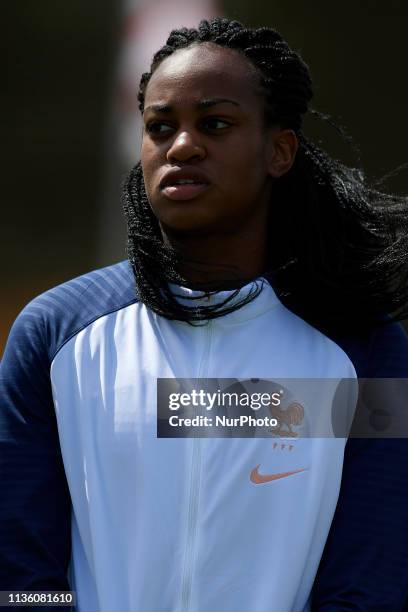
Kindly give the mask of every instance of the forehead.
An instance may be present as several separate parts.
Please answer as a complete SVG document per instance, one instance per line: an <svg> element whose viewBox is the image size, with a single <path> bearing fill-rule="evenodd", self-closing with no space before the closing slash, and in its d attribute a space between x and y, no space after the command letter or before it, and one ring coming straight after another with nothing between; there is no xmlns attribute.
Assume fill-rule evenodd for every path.
<svg viewBox="0 0 408 612"><path fill-rule="evenodd" d="M260 87L260 80L256 69L247 58L236 51L219 46L212 43L202 43L175 52L161 63L153 74L146 89L145 100L145 107L160 101L180 101L180 97L186 102L195 100L205 97L231 97L245 105L259 103Z"/></svg>

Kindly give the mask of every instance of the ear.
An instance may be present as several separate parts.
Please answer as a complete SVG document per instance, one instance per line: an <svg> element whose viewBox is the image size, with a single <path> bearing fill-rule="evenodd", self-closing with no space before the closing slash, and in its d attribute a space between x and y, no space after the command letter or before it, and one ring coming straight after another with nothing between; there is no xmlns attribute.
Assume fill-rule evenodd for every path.
<svg viewBox="0 0 408 612"><path fill-rule="evenodd" d="M268 160L268 171L271 176L277 179L290 170L294 162L299 145L297 137L294 131L290 129L273 128L270 133L269 151Z"/></svg>

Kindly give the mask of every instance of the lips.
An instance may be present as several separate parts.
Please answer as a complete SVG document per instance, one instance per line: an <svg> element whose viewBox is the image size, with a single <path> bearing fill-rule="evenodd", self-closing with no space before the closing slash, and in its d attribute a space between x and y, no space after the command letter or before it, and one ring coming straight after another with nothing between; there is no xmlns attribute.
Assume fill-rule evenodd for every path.
<svg viewBox="0 0 408 612"><path fill-rule="evenodd" d="M172 200L189 200L197 197L209 189L211 183L205 173L194 168L175 168L166 172L162 178L159 185L162 192L165 196Z"/></svg>

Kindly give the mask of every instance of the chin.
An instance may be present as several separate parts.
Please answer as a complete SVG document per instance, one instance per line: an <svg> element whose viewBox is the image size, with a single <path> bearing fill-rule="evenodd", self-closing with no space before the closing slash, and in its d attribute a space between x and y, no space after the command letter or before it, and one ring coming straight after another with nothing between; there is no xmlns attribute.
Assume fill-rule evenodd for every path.
<svg viewBox="0 0 408 612"><path fill-rule="evenodd" d="M197 201L191 202L167 202L151 208L163 229L167 232L180 233L184 234L189 233L197 234L206 233L216 230L219 223L218 215L212 215L207 202L201 207Z"/></svg>
<svg viewBox="0 0 408 612"><path fill-rule="evenodd" d="M215 232L218 225L217 220L206 218L197 214L188 214L184 211L183 213L179 214L166 215L159 219L159 223L167 234L193 235L207 235Z"/></svg>

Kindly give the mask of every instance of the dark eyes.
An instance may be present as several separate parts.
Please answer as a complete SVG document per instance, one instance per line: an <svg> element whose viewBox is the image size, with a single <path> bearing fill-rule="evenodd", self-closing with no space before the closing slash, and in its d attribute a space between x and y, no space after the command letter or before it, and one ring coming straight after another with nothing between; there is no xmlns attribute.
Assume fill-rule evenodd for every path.
<svg viewBox="0 0 408 612"><path fill-rule="evenodd" d="M145 125L145 131L150 134L152 135L156 135L163 134L169 132L172 128L168 125L162 122L154 121L155 122L150 122Z"/></svg>
<svg viewBox="0 0 408 612"><path fill-rule="evenodd" d="M213 130L219 130L224 129L230 126L232 124L228 122L217 117L208 117L203 120L202 124L206 129Z"/></svg>
<svg viewBox="0 0 408 612"><path fill-rule="evenodd" d="M151 135L162 136L169 134L174 130L174 126L169 123L160 121L151 121L146 124L145 129L146 132ZM231 126L231 123L217 117L207 117L200 122L200 127L206 131L221 131Z"/></svg>

